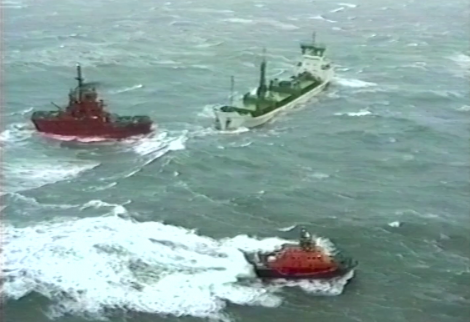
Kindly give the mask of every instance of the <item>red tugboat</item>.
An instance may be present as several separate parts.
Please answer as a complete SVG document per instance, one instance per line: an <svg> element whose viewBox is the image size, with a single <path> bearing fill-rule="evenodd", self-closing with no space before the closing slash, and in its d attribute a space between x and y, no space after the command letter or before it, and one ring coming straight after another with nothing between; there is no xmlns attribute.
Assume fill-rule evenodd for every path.
<svg viewBox="0 0 470 322"><path fill-rule="evenodd" d="M80 65L77 65L77 76L78 86L69 92L69 102L65 110L53 103L52 104L58 108L58 111L36 111L31 115L31 120L39 132L46 134L62 136L85 137L96 137L108 139L123 139L131 136L147 134L151 132L152 120L147 116L120 116L104 111L105 105L103 100L98 100L98 95L92 83L85 83L82 74Z"/></svg>
<svg viewBox="0 0 470 322"><path fill-rule="evenodd" d="M327 279L344 276L357 266L357 262L349 258L340 258L340 255L334 256L327 254L324 250L319 248L313 241L310 234L302 228L299 243L297 244L286 244L278 251L267 253L245 254L246 259L254 266L255 273L259 278L266 279Z"/></svg>

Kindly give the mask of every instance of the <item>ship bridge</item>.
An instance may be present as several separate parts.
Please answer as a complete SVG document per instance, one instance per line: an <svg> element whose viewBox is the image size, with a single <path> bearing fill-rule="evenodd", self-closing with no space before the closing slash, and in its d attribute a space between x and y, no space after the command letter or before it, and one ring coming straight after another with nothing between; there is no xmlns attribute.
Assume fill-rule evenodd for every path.
<svg viewBox="0 0 470 322"><path fill-rule="evenodd" d="M302 53L302 60L298 62L297 67L295 73L298 77L299 75L307 73L313 76L317 76L320 78L324 78L324 76L329 67L329 63L325 61L326 45L316 43L315 38L315 33L313 33L312 41L308 42L301 43L300 46Z"/></svg>
<svg viewBox="0 0 470 322"><path fill-rule="evenodd" d="M309 58L317 57L320 58L320 57L324 57L326 50L326 45L322 44L316 43L316 33L314 32L312 36L312 38L310 42L305 42L300 44L301 52L302 50L302 55L311 56L313 56Z"/></svg>
<svg viewBox="0 0 470 322"><path fill-rule="evenodd" d="M317 57L324 57L324 55L326 51L326 46L322 44L310 43L303 43L299 46L301 47L302 55L307 55Z"/></svg>

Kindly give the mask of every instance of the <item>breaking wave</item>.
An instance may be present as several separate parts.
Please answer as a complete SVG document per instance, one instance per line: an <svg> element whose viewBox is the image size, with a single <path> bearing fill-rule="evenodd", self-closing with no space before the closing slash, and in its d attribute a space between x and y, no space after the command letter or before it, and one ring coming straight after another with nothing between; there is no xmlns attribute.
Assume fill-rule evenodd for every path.
<svg viewBox="0 0 470 322"><path fill-rule="evenodd" d="M339 295L352 274L335 280L325 281L280 282L276 284L265 285L255 279L251 266L246 261L241 251L272 250L287 241L277 238L258 239L244 235L218 240L199 235L194 231L157 222L138 222L121 217L128 211L121 205L116 205L111 215L100 217L62 220L21 228L5 225L4 230L4 241L3 252L6 259L3 268L2 296L10 300L16 300L34 292L52 300L47 313L50 318L57 318L67 313L98 318L110 314L108 310L117 309L166 315L187 316L228 320L225 310L227 303L275 307L282 303L281 287L297 286L309 293L325 295ZM95 200L86 204L82 208L112 205ZM327 239L318 239L330 252L335 250Z"/></svg>
<svg viewBox="0 0 470 322"><path fill-rule="evenodd" d="M466 77L470 76L470 56L462 53L458 53L451 56L449 58L459 67L457 75Z"/></svg>
<svg viewBox="0 0 470 322"><path fill-rule="evenodd" d="M38 188L45 185L73 178L83 172L99 166L99 162L94 162L63 157L56 158L52 163L50 158L41 153L36 154L33 158L25 158L24 156L29 154L29 150L26 145L31 137L33 132L31 128L22 123L14 123L9 125L7 129L0 133L0 142L2 146L2 153L4 157L1 168L3 177L2 194L18 192ZM17 155L23 155L23 157L14 157L12 151Z"/></svg>
<svg viewBox="0 0 470 322"><path fill-rule="evenodd" d="M366 116L373 115L370 111L365 109L362 109L356 112L339 112L334 114L334 115L339 116L357 116L355 117Z"/></svg>
<svg viewBox="0 0 470 322"><path fill-rule="evenodd" d="M6 129L0 133L0 143L2 147L7 145L16 143L24 141L31 137L33 133L33 129L25 124L23 123L13 123L8 125L7 129Z"/></svg>
<svg viewBox="0 0 470 322"><path fill-rule="evenodd" d="M18 159L11 163L2 163L2 169L5 179L2 193L7 193L18 192L38 188L45 185L71 179L83 172L99 166L99 163L95 162L61 158L63 159L55 159L53 163L49 158L41 157L35 157L33 162L27 159Z"/></svg>
<svg viewBox="0 0 470 322"><path fill-rule="evenodd" d="M372 82L368 82L357 79L356 79L336 78L335 81L340 85L345 87L358 88L372 87L377 86L377 84Z"/></svg>
<svg viewBox="0 0 470 322"><path fill-rule="evenodd" d="M10 124L7 129L0 133L0 142L4 156L4 161L1 168L4 181L2 188L2 194L9 193L16 193L75 178L84 172L98 167L101 162L84 160L59 155L54 157L45 155L42 151L35 151L36 147L29 146L34 132L31 127L21 123ZM136 165L130 169L111 178L105 178L101 180L115 180L133 175L152 162L171 151L184 150L187 137L187 132L173 134L163 131L158 131L150 136L138 137L121 142L109 142L122 147L124 151L133 152L139 156L136 160ZM52 136L48 136L60 141L75 141L81 143L101 142L104 140L97 138L87 138L87 139L72 137ZM34 157L25 157L33 153ZM116 184L110 182L104 186Z"/></svg>

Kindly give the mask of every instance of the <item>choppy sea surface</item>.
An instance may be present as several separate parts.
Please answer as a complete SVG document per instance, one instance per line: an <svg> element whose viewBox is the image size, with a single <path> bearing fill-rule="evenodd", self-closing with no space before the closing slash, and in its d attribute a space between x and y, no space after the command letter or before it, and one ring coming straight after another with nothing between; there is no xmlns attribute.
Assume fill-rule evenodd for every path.
<svg viewBox="0 0 470 322"><path fill-rule="evenodd" d="M10 322L76 322L109 320L135 322L158 321L265 321L464 322L470 317L470 89L469 6L467 0L429 1L355 0L349 3L330 1L231 0L217 1L7 0L1 2L3 39L1 133L2 172L2 291L4 320ZM337 77L327 93L262 128L221 134L212 128L211 106L228 101L231 74L235 76L238 95L256 86L261 47L267 47L269 76L288 75L299 56L298 42L309 38L313 30L328 47L329 55L336 65ZM32 109L51 109L50 100L63 105L73 84L75 63L82 63L86 79L101 82L99 90L111 109L120 114L149 114L159 125L154 137L115 143L60 141L36 135L29 121ZM249 278L253 273L240 250L272 249L287 239L295 238L300 225L356 258L360 264L353 276L322 282L264 284Z"/></svg>

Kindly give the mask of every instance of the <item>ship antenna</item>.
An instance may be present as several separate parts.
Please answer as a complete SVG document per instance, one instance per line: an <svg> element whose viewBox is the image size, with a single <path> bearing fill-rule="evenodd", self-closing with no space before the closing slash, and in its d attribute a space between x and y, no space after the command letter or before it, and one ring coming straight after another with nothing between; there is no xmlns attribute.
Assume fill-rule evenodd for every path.
<svg viewBox="0 0 470 322"><path fill-rule="evenodd" d="M231 76L231 80L230 95L230 101L229 99L230 106L233 106L234 95L234 91L235 81L234 76Z"/></svg>
<svg viewBox="0 0 470 322"><path fill-rule="evenodd" d="M316 32L314 31L312 35L312 41L315 46L316 38Z"/></svg>

